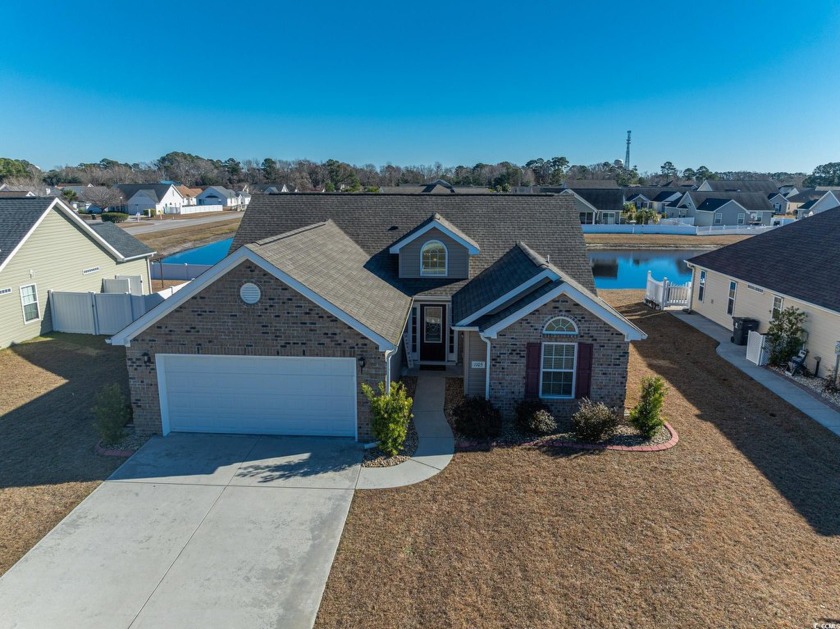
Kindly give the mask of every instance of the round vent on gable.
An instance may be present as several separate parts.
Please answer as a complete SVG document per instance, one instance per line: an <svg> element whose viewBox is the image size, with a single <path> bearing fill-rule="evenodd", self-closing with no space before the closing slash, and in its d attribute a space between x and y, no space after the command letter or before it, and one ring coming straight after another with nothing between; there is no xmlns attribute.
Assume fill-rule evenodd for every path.
<svg viewBox="0 0 840 629"><path fill-rule="evenodd" d="M249 282L242 285L240 289L240 297L244 303L251 305L256 303L260 300L261 294L261 289L255 284Z"/></svg>

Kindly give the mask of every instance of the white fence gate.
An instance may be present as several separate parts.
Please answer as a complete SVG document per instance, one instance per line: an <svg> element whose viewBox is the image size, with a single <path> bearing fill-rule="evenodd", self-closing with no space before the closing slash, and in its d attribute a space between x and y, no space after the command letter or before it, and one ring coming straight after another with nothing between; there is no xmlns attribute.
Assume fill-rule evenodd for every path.
<svg viewBox="0 0 840 629"><path fill-rule="evenodd" d="M759 366L767 364L768 358L766 348L766 336L761 334L756 331L749 331L746 355L747 360Z"/></svg>
<svg viewBox="0 0 840 629"><path fill-rule="evenodd" d="M692 284L691 282L684 284L673 284L666 277L661 281L654 280L650 271L648 271L645 298L645 302L654 307L661 309L673 306L687 307L690 301Z"/></svg>
<svg viewBox="0 0 840 629"><path fill-rule="evenodd" d="M128 293L82 293L50 291L48 296L53 330L59 332L101 335L115 334L186 285L184 284L157 293L146 295L136 295Z"/></svg>

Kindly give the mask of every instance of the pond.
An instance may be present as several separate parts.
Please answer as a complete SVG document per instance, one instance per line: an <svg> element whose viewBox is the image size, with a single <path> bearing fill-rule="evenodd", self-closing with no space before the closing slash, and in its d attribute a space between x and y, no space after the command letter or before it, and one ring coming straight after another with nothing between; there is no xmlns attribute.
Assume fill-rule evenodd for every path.
<svg viewBox="0 0 840 629"><path fill-rule="evenodd" d="M685 283L691 280L691 272L684 261L708 250L599 250L587 252L593 272L596 288L603 289L645 289L648 270L652 272L654 279L661 280L666 276L672 283Z"/></svg>
<svg viewBox="0 0 840 629"><path fill-rule="evenodd" d="M161 262L170 264L204 264L213 265L220 261L226 256L233 239L229 238L202 246L186 250L165 258Z"/></svg>
<svg viewBox="0 0 840 629"><path fill-rule="evenodd" d="M684 261L706 250L598 250L588 252L588 257L592 266L596 287L602 289L644 289L646 285L647 270L651 271L655 279L660 280L664 277L675 283L684 283L690 281L691 273ZM183 251L163 259L163 263L186 264L215 264L226 256L233 239L229 238L206 245Z"/></svg>

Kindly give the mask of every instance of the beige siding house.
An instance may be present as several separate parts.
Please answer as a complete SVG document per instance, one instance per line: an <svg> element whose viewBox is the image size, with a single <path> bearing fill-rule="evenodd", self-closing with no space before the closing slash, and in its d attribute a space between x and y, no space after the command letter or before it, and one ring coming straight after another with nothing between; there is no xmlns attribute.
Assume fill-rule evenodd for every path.
<svg viewBox="0 0 840 629"><path fill-rule="evenodd" d="M0 199L0 349L27 340L52 330L49 297L49 291L101 292L103 279L119 276L140 276L143 293L148 293L150 286L148 259L154 253L114 224L108 223L91 226L78 218L73 210L56 198Z"/></svg>
<svg viewBox="0 0 840 629"><path fill-rule="evenodd" d="M807 334L805 347L810 352L805 366L814 372L817 357L821 358L820 376L834 366L836 346L840 338L840 207L755 237L696 257L688 261L693 271L690 309L727 329L732 329L733 317L746 317L759 320L759 333L766 333L775 313L786 307L794 307L806 313L805 327Z"/></svg>

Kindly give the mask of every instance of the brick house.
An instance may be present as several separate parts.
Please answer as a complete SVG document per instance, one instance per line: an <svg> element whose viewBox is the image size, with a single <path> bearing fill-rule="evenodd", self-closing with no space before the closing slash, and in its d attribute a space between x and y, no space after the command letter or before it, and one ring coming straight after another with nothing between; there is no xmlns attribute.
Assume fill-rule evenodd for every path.
<svg viewBox="0 0 840 629"><path fill-rule="evenodd" d="M395 381L404 371L427 367L457 369L464 375L465 394L488 397L508 415L520 399L541 398L559 416L569 416L583 397L623 406L629 344L646 336L597 296L573 198L563 195L292 194L255 196L232 244L228 257L110 340L126 347L135 423L144 434L177 431L326 435L370 439L369 408L359 385Z"/></svg>

